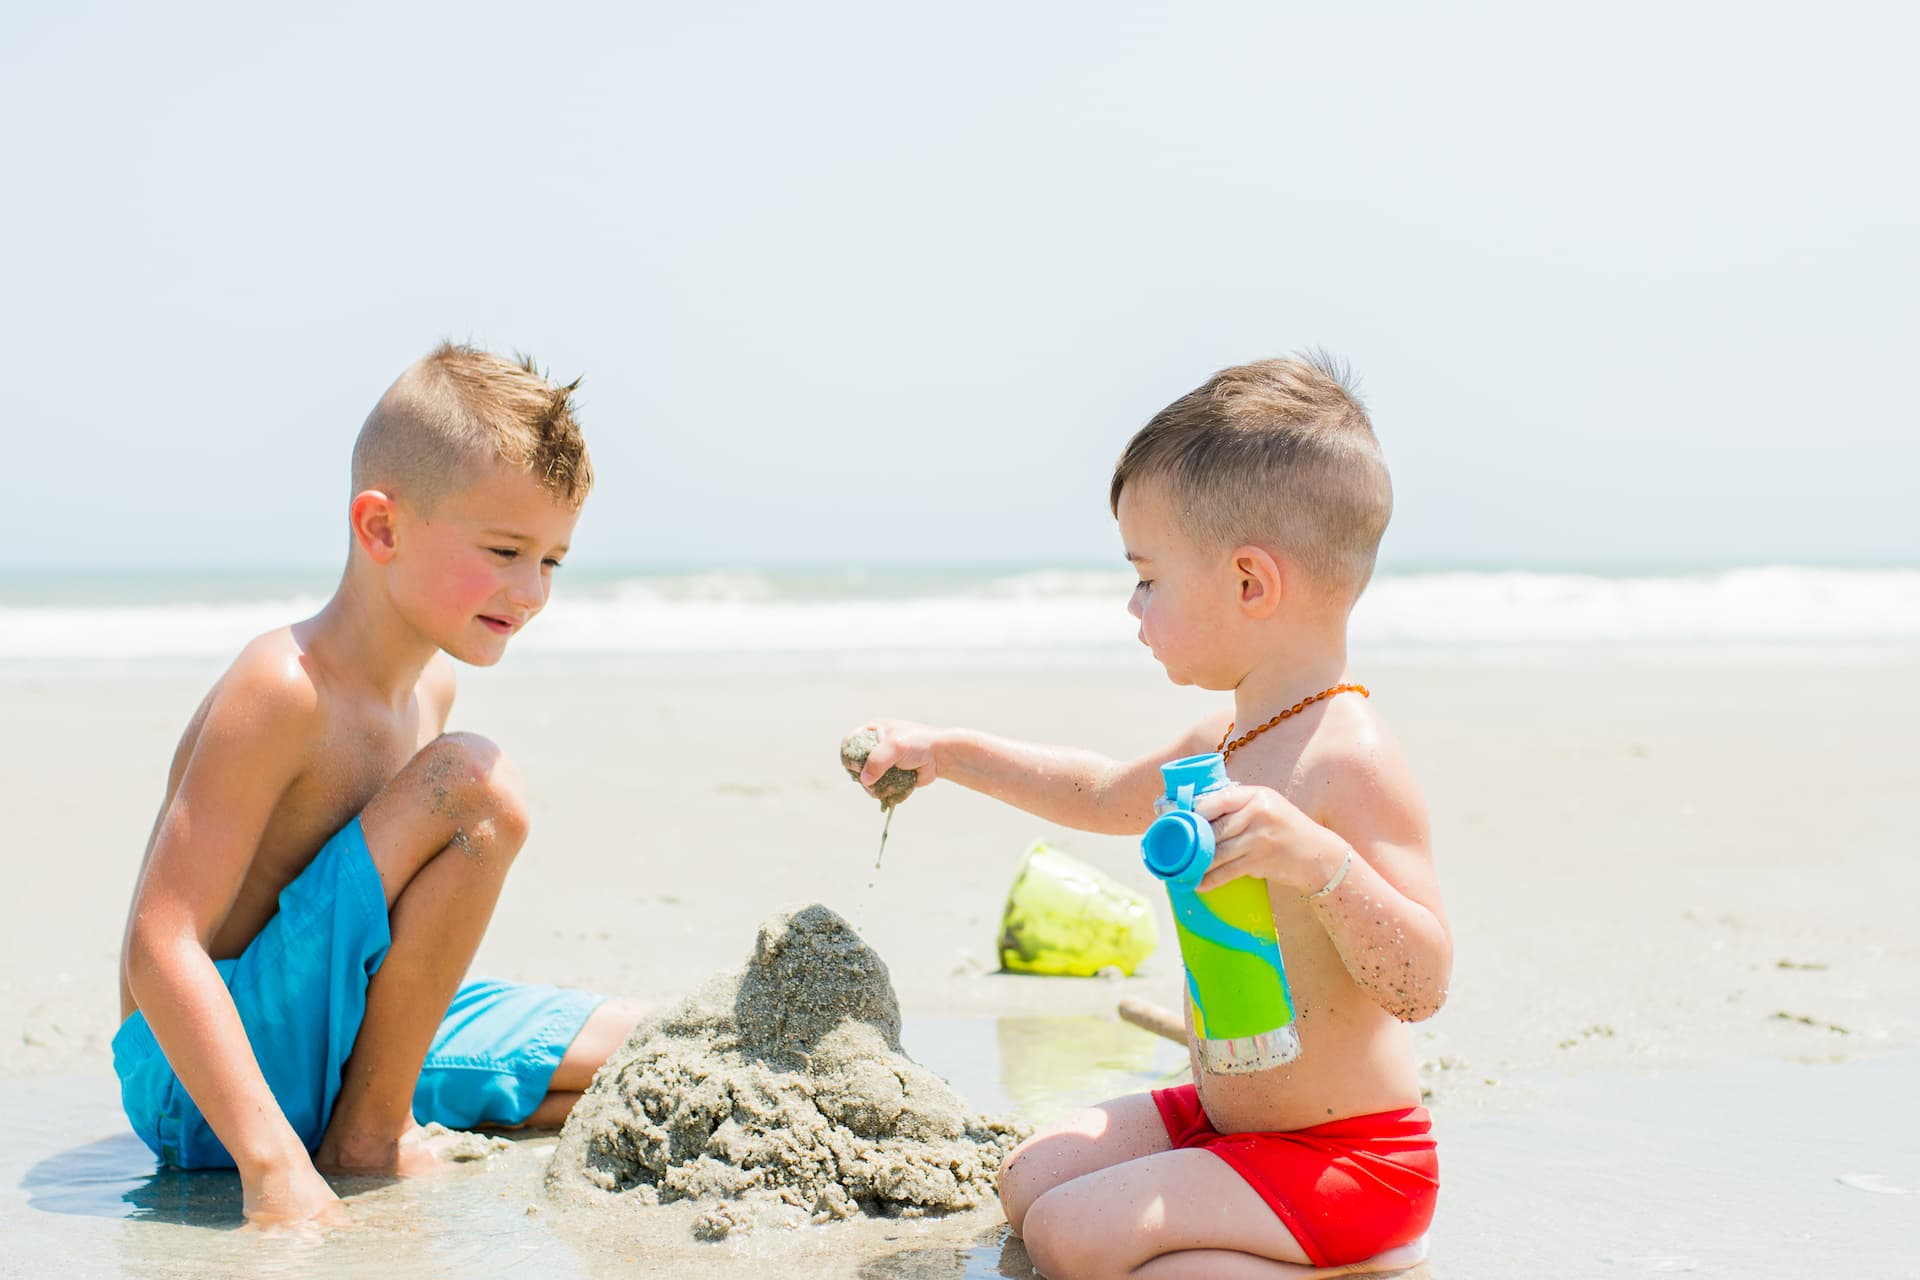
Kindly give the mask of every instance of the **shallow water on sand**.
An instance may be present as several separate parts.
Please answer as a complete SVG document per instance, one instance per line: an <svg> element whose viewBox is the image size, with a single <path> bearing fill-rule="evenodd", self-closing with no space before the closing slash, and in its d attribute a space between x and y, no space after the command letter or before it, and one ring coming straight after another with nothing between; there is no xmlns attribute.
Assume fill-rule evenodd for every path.
<svg viewBox="0 0 1920 1280"><path fill-rule="evenodd" d="M0 1253L0 1275L129 1275L158 1278L232 1274L306 1276L377 1274L393 1277L516 1274L565 1277L758 1274L897 1277L1030 1275L1023 1253L995 1209L938 1220L854 1222L819 1231L759 1233L708 1245L692 1241L684 1205L658 1211L659 1231L644 1239L616 1238L632 1221L551 1209L540 1185L553 1136L526 1137L500 1156L418 1181L340 1180L357 1228L310 1239L241 1231L238 1179L232 1173L157 1171L151 1153L123 1126L111 1078L32 1080L0 1084L6 1104L0 1133L0 1229L9 1243ZM1185 1069L1185 1051L1122 1023L1097 1017L907 1019L903 1040L911 1054L946 1077L977 1111L1014 1112L1041 1124L1090 1101L1164 1084Z"/></svg>
<svg viewBox="0 0 1920 1280"><path fill-rule="evenodd" d="M1522 1077L1500 1083L1514 1095L1501 1110L1461 1116L1437 1115L1444 1190L1433 1239L1433 1275L1488 1280L1669 1274L1834 1280L1916 1280L1920 1275L1920 1140L1911 1119L1920 1084L1920 1054L1911 1051L1875 1060L1819 1064L1771 1061L1714 1071Z"/></svg>
<svg viewBox="0 0 1920 1280"><path fill-rule="evenodd" d="M1676 1274L1858 1278L1920 1277L1920 1142L1906 1118L1920 1077L1920 1055L1836 1065L1765 1063L1719 1072L1519 1078L1502 1082L1503 1103L1466 1112L1444 1107L1437 1116L1446 1186L1428 1271L1445 1280ZM1 1083L0 1275L181 1277L230 1274L319 1276L370 1273L396 1277L509 1274L570 1277L747 1275L966 1278L1033 1274L993 1209L942 1220L859 1222L696 1244L673 1209L658 1211L659 1230L635 1239L629 1220L550 1210L539 1185L553 1138L524 1138L509 1153L422 1182L341 1184L357 1226L316 1240L239 1231L237 1180L231 1174L156 1172L150 1155L122 1124L110 1078ZM1099 1098L1154 1087L1182 1069L1184 1052L1122 1024L1098 1018L1019 1017L907 1021L905 1045L982 1111L1012 1110L1040 1123Z"/></svg>

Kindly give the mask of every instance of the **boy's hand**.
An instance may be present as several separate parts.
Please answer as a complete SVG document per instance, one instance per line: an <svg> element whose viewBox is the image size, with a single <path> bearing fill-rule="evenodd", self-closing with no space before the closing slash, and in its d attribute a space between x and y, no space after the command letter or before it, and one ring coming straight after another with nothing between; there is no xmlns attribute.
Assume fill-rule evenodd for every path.
<svg viewBox="0 0 1920 1280"><path fill-rule="evenodd" d="M1301 894L1317 891L1337 872L1348 850L1341 838L1308 816L1280 793L1265 786L1236 785L1195 798L1194 812L1211 823L1217 844L1211 868L1195 888L1208 892L1245 875L1296 888Z"/></svg>
<svg viewBox="0 0 1920 1280"><path fill-rule="evenodd" d="M298 1159L290 1159L263 1171L243 1176L243 1213L250 1227L258 1229L296 1228L321 1229L350 1225L351 1221L342 1203L303 1151Z"/></svg>
<svg viewBox="0 0 1920 1280"><path fill-rule="evenodd" d="M879 720L867 723L859 728L873 731L878 739L868 756L858 780L862 786L870 789L891 768L896 767L916 773L916 787L923 787L937 779L935 750L941 731L925 725L902 721Z"/></svg>

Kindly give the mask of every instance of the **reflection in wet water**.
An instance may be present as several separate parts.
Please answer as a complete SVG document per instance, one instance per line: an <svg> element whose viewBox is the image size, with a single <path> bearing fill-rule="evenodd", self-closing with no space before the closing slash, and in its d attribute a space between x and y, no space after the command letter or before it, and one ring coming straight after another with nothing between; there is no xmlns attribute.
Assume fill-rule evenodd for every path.
<svg viewBox="0 0 1920 1280"><path fill-rule="evenodd" d="M1186 1078L1188 1061L1185 1049L1116 1019L1091 1017L1003 1017L995 1022L1001 1083L1015 1111L1036 1124L1046 1124L1067 1113L1125 1094L1163 1087Z"/></svg>
<svg viewBox="0 0 1920 1280"><path fill-rule="evenodd" d="M54 1216L56 1231L44 1230L48 1218L7 1221L10 1241L28 1240L26 1259L15 1244L8 1262L28 1261L27 1273L40 1275L56 1256L77 1263L80 1274L112 1272L155 1280L215 1274L286 1275L347 1275L372 1270L392 1276L437 1275L455 1270L485 1275L540 1254L542 1274L582 1275L565 1246L535 1227L525 1210L539 1195L540 1156L552 1146L551 1137L522 1142L506 1157L488 1164L451 1168L437 1178L405 1182L369 1178L336 1180L354 1225L326 1232L259 1232L243 1227L238 1176L229 1171L159 1170L147 1149L129 1134L59 1150L30 1167L20 1181L28 1210Z"/></svg>
<svg viewBox="0 0 1920 1280"><path fill-rule="evenodd" d="M987 1280L993 1278L1028 1280L1036 1276L1022 1244L1003 1224L985 1233L980 1243L968 1250L936 1249L915 1250L876 1259L862 1266L858 1274L861 1280Z"/></svg>
<svg viewBox="0 0 1920 1280"><path fill-rule="evenodd" d="M130 1131L55 1154L34 1165L20 1184L29 1194L28 1207L42 1212L108 1218L141 1219L215 1227L240 1226L238 1177L230 1172L157 1170L152 1154Z"/></svg>

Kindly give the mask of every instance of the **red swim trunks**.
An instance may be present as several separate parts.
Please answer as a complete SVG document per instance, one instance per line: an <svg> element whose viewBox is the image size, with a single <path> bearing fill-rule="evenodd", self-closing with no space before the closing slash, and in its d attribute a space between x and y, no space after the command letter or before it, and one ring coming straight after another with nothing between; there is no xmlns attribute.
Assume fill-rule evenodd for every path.
<svg viewBox="0 0 1920 1280"><path fill-rule="evenodd" d="M1218 1133L1207 1119L1193 1084L1152 1093L1174 1147L1204 1149L1220 1157L1259 1194L1296 1239L1315 1266L1330 1267L1361 1261L1419 1238L1431 1224L1438 1192L1438 1164L1428 1111L1421 1107L1358 1116L1291 1132Z"/></svg>

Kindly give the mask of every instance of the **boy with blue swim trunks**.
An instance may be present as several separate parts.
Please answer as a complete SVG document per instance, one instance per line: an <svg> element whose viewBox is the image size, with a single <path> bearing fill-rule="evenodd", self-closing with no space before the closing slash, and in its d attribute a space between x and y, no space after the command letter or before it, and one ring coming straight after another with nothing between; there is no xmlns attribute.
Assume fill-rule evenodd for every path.
<svg viewBox="0 0 1920 1280"><path fill-rule="evenodd" d="M633 1005L551 987L463 980L528 825L518 776L493 742L445 729L455 689L450 657L489 666L544 605L593 476L569 395L533 369L471 348L444 345L395 381L364 424L353 451L349 560L338 589L319 614L251 641L200 704L179 743L133 897L122 948L121 1027L112 1048L133 1128L167 1165L238 1169L246 1218L255 1223L338 1220L342 1210L320 1171L417 1174L440 1164L438 1145L421 1127L556 1125L638 1019Z"/></svg>

